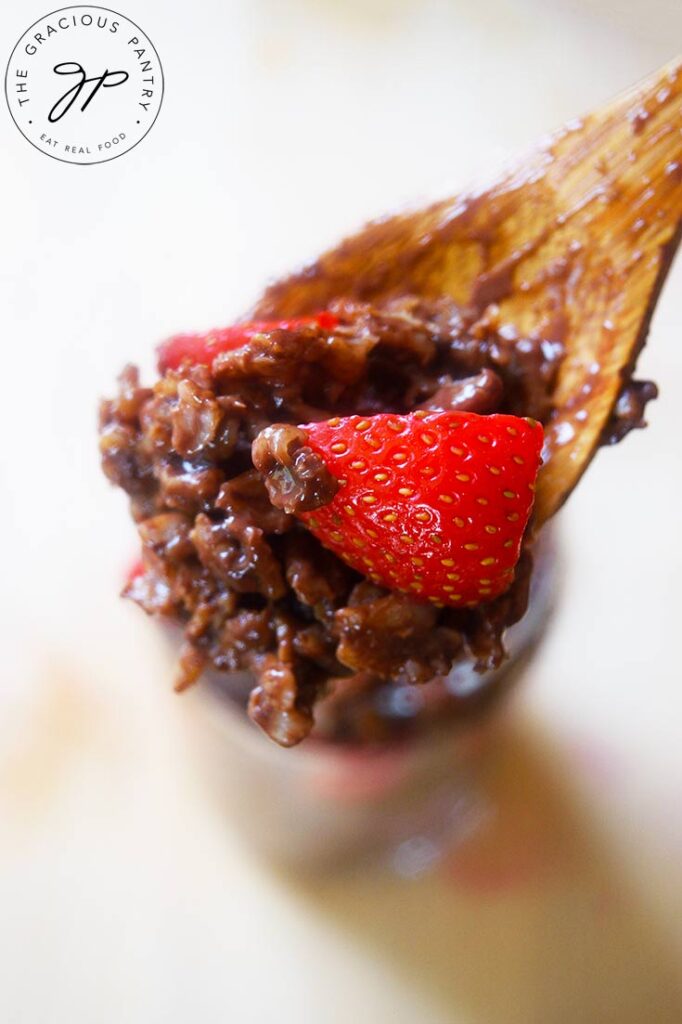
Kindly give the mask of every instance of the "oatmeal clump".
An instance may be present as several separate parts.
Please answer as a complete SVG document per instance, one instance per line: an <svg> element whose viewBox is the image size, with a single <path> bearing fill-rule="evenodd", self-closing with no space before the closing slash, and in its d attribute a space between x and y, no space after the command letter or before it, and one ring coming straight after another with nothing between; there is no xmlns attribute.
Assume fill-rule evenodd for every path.
<svg viewBox="0 0 682 1024"><path fill-rule="evenodd" d="M296 744L312 730L315 705L384 686L426 683L466 660L482 671L499 666L504 656L502 632L525 611L531 562L528 551L521 558L511 590L496 600L473 609L438 609L369 583L322 546L292 514L331 500L337 485L305 443L297 424L338 416L423 409L513 413L546 422L551 412L551 396L562 352L558 344L521 338L491 323L467 328L453 304L404 298L379 308L341 301L331 308L337 322L332 329L314 322L257 333L245 346L216 354L210 366L185 363L179 370L167 369L153 387L142 387L135 367L123 370L117 397L103 401L100 412L100 447L105 475L128 494L142 545L142 566L125 591L148 612L182 623L184 634L177 687L191 685L207 666L223 672L248 671L254 675L248 713L273 739L286 746ZM274 449L278 454L278 492L287 496L282 508L271 502L267 486Z"/></svg>

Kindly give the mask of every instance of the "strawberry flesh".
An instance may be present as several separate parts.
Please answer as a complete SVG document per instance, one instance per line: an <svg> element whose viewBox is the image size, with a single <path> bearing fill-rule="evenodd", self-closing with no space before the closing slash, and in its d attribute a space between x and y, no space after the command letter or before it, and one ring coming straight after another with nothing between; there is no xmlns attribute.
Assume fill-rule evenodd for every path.
<svg viewBox="0 0 682 1024"><path fill-rule="evenodd" d="M318 455L340 486L330 502L316 509L299 513L299 517L318 539L348 564L380 585L441 606L470 607L493 600L511 585L534 498L535 482L541 459L543 431L538 422L510 415L420 411L405 415L350 416L302 426L309 448Z"/></svg>
<svg viewBox="0 0 682 1024"><path fill-rule="evenodd" d="M327 310L314 315L275 321L253 321L213 330L207 333L178 334L161 343L157 350L158 368L160 373L165 373L169 369L178 369L185 363L210 365L215 357L221 353L239 348L246 344L256 335L269 334L276 330L293 331L309 325L316 326L325 331L331 331L338 323L338 318Z"/></svg>

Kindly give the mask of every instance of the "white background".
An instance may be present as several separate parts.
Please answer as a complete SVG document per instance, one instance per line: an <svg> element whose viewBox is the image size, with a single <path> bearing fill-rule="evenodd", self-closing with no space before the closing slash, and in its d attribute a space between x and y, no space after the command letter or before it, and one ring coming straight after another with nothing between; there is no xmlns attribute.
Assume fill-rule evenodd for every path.
<svg viewBox="0 0 682 1024"><path fill-rule="evenodd" d="M671 1021L680 1019L680 857L682 853L679 665L682 467L679 420L682 265L671 274L640 368L663 386L647 431L600 455L562 518L567 562L561 612L530 678L501 762L500 802L517 773L524 779L522 829L503 828L492 852L539 846L542 861L549 834L572 851L549 872L482 896L439 875L403 884L378 874L294 883L252 864L200 784L179 733L182 703L163 687L170 661L150 623L114 597L135 542L121 496L109 490L99 474L94 431L96 402L127 358L149 365L151 346L169 332L221 325L252 303L266 279L298 263L369 217L423 196L447 194L566 119L604 100L674 55L682 37L682 9L677 2L453 2L390 0L126 1L122 11L150 34L164 66L167 93L157 123L138 148L109 164L87 167L60 164L35 151L0 110L1 332L0 569L0 1018L3 1024L322 1021L515 1023ZM3 63L27 26L50 9L33 1L3 3L0 14Z"/></svg>

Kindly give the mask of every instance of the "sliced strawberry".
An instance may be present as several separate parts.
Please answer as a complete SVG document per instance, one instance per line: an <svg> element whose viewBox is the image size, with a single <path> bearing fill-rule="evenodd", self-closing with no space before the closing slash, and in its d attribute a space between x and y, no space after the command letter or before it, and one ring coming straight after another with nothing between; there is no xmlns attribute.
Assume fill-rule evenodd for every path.
<svg viewBox="0 0 682 1024"><path fill-rule="evenodd" d="M330 503L299 515L309 529L345 562L379 584L440 605L471 606L492 600L510 586L533 501L543 437L542 427L535 421L508 415L483 416L465 412L430 413L419 411L406 415L353 416L309 424L300 428L307 437L306 444L321 458L340 486Z"/></svg>
<svg viewBox="0 0 682 1024"><path fill-rule="evenodd" d="M210 364L217 354L238 348L249 342L256 335L269 333L275 330L287 330L292 331L311 324L330 331L338 324L338 318L327 310L317 314L278 321L253 321L214 330L207 333L195 333L175 335L157 347L159 373L162 373L169 369L177 369L186 361L195 364Z"/></svg>

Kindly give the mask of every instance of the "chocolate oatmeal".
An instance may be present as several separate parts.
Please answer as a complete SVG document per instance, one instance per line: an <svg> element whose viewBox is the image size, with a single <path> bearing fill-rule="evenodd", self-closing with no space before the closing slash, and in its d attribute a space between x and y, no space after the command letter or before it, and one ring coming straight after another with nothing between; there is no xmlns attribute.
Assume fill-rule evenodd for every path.
<svg viewBox="0 0 682 1024"><path fill-rule="evenodd" d="M165 368L152 388L141 386L137 369L129 365L120 376L118 396L101 403L100 444L104 473L128 494L142 544L142 566L124 591L147 611L181 623L185 632L176 687L184 690L208 667L224 672L246 670L254 675L248 713L276 742L288 747L301 741L313 728L316 703L326 697L326 709L389 683L399 688L427 683L459 662L473 663L480 672L499 666L504 657L503 631L525 613L532 555L526 549L509 592L474 609L437 608L373 585L321 545L293 514L330 501L338 485L306 442L296 425L337 416L416 410L505 412L547 421L562 348L557 342L520 338L488 317L485 326L466 326L452 303L405 298L380 308L349 302L335 302L328 317L250 333L248 344L215 354L209 366L186 358L178 369ZM641 387L625 394L610 431L615 438L640 417L647 390Z"/></svg>

